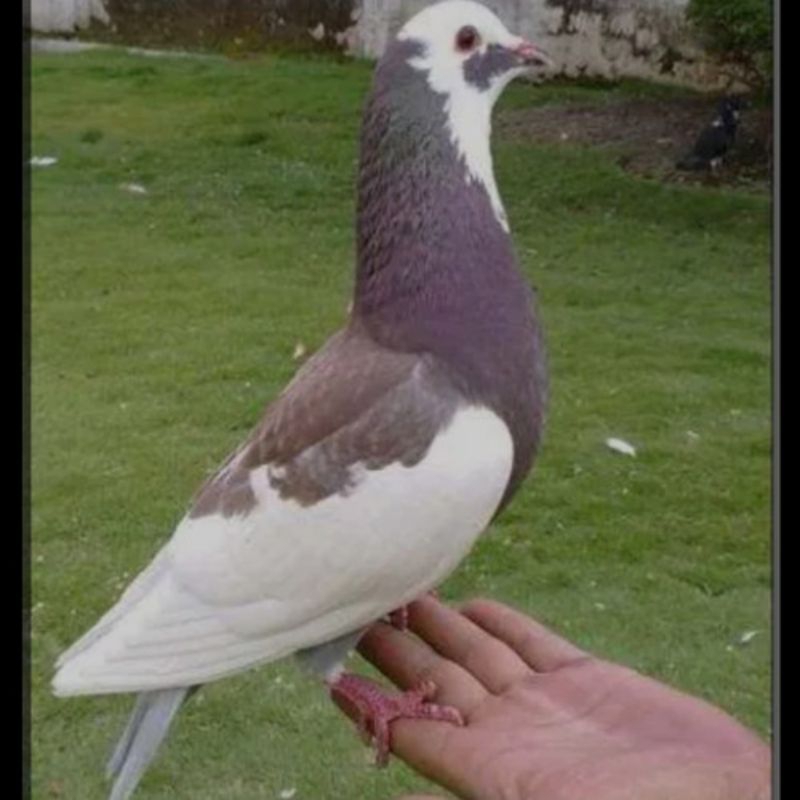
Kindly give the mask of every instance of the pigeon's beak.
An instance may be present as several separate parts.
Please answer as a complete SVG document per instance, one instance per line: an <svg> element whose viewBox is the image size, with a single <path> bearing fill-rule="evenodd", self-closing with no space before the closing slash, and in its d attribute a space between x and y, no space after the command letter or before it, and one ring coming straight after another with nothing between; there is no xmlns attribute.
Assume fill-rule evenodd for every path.
<svg viewBox="0 0 800 800"><path fill-rule="evenodd" d="M514 54L518 57L523 65L528 66L545 66L550 67L554 66L554 62L543 50L526 40L520 39L511 49Z"/></svg>

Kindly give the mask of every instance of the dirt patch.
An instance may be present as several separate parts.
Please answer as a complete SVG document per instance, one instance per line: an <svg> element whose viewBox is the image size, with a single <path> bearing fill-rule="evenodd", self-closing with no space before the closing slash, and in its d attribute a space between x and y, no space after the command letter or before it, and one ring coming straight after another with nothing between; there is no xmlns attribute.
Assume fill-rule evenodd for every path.
<svg viewBox="0 0 800 800"><path fill-rule="evenodd" d="M615 153L618 163L627 170L644 176L672 182L714 185L728 185L766 192L770 190L772 163L772 109L751 105L743 110L735 142L721 166L713 171L687 172L676 169L675 163L691 149L698 135L715 117L719 101L719 97L690 97L653 100L631 99L614 99L602 104L573 103L507 111L498 118L497 128L501 135L543 142L556 142L568 145L577 143L607 148Z"/></svg>

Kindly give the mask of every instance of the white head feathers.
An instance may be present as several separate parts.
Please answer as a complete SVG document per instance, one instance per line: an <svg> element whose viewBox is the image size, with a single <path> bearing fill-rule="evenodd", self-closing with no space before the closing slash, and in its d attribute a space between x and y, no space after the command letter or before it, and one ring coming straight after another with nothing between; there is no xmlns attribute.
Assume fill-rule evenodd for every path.
<svg viewBox="0 0 800 800"><path fill-rule="evenodd" d="M399 32L398 39L418 41L424 45L424 53L409 60L411 66L427 73L427 80L432 90L446 96L445 106L452 140L466 165L468 180L481 182L488 194L495 214L503 227L508 229L505 213L494 178L490 146L491 112L494 104L509 81L528 69L522 60L510 56L526 43L523 39L510 33L496 15L484 6L470 0L446 0L426 8L411 19ZM507 62L500 63L493 53L505 53L508 57Z"/></svg>

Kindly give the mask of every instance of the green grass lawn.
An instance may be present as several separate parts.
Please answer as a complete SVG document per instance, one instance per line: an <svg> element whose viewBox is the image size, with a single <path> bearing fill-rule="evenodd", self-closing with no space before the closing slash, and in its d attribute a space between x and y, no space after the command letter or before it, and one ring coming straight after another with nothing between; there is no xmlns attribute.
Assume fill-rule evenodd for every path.
<svg viewBox="0 0 800 800"><path fill-rule="evenodd" d="M344 321L352 281L354 190L360 108L370 77L370 65L285 57L239 61L150 58L92 51L81 55L35 55L32 65L32 154L57 156L56 166L32 169L32 689L33 798L104 799L103 763L128 714L130 697L53 699L48 687L56 655L95 622L170 534L198 483L237 444L298 366L291 356L298 341L314 350ZM540 293L552 374L552 401L545 441L534 475L442 592L450 600L485 594L516 604L590 649L709 699L768 737L770 721L770 212L767 196L660 184L623 173L608 154L571 145L533 146L517 139L495 141L496 167L522 266ZM320 688L289 664L268 667L207 687L186 709L136 797L249 800L296 788L295 799L388 798L426 783L397 762L381 773ZM513 86L498 109L573 99L602 101L621 89ZM603 445L607 436L622 437L637 446L636 458L616 454ZM120 188L132 182L146 187L146 195ZM759 632L747 646L738 641L745 631Z"/></svg>

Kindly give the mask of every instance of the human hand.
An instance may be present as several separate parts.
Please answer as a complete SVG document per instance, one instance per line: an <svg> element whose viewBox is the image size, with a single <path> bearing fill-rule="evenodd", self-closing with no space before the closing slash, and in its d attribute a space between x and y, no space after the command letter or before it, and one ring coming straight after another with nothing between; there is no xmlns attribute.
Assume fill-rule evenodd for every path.
<svg viewBox="0 0 800 800"><path fill-rule="evenodd" d="M622 666L594 658L525 615L499 603L483 600L470 602L459 612L428 596L410 606L409 628L418 638L383 623L374 625L361 641L358 651L398 686L407 690L429 680L437 684L436 702L456 707L464 717L465 727L427 720L397 719L391 726L392 751L416 770L465 800L704 800L765 800L769 799L770 753L766 744L721 710ZM438 800L428 795L402 800Z"/></svg>

